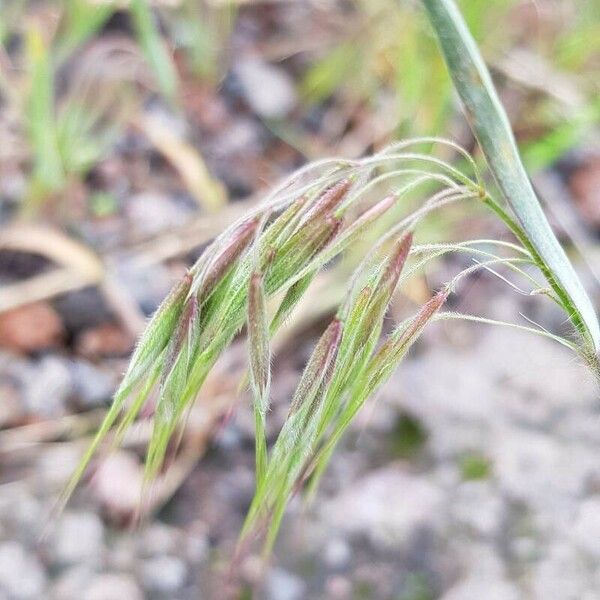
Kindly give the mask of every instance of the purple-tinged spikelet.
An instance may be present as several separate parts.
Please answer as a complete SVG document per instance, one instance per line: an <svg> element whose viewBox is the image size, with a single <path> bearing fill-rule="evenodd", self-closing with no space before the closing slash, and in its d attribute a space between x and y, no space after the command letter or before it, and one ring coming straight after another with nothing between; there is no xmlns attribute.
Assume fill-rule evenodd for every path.
<svg viewBox="0 0 600 600"><path fill-rule="evenodd" d="M262 416L266 413L269 394L270 380L269 330L267 321L263 281L261 273L255 272L250 277L248 300L248 334L250 365L250 380L256 395L260 399Z"/></svg>
<svg viewBox="0 0 600 600"><path fill-rule="evenodd" d="M306 366L289 409L290 416L297 412L302 405L306 398L311 396L310 391L313 391L322 385L331 375L331 368L335 361L340 344L343 329L341 321L335 317L322 335L313 352Z"/></svg>
<svg viewBox="0 0 600 600"><path fill-rule="evenodd" d="M225 274L229 268L247 247L252 240L260 219L255 217L239 225L232 233L230 238L225 246L213 260L208 272L205 275L203 280L200 284L199 295L205 295L211 292L214 287Z"/></svg>

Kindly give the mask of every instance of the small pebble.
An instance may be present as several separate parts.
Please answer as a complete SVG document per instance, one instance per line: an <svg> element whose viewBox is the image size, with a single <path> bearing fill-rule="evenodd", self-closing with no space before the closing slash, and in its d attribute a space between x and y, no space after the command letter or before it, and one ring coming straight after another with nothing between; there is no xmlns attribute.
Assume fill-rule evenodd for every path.
<svg viewBox="0 0 600 600"><path fill-rule="evenodd" d="M46 577L43 567L33 552L27 550L17 542L7 542L0 545L0 592L5 592L11 600L36 600L43 597L43 593L46 585Z"/></svg>
<svg viewBox="0 0 600 600"><path fill-rule="evenodd" d="M268 576L266 587L266 596L268 600L300 600L305 597L305 584L300 578L282 569L273 569Z"/></svg>
<svg viewBox="0 0 600 600"><path fill-rule="evenodd" d="M164 593L164 594L174 592L180 588L185 584L187 576L187 568L184 562L180 559L174 556L165 555L145 560L142 566L142 580L145 587L150 591Z"/></svg>
<svg viewBox="0 0 600 600"><path fill-rule="evenodd" d="M352 550L349 544L343 538L333 538L326 544L324 552L324 559L328 566L335 569L345 568L350 562L352 555Z"/></svg>
<svg viewBox="0 0 600 600"><path fill-rule="evenodd" d="M297 101L296 93L292 79L283 69L253 57L240 61L236 67L236 73L240 80L246 100L254 112L261 117L269 119L276 118L282 118L293 109Z"/></svg>
<svg viewBox="0 0 600 600"><path fill-rule="evenodd" d="M101 561L104 548L104 528L101 520L96 514L88 512L72 512L63 514L60 520L54 538L54 543L49 547L55 561L60 564L95 563Z"/></svg>
<svg viewBox="0 0 600 600"><path fill-rule="evenodd" d="M82 600L144 600L143 594L135 580L126 574L112 573L108 573L96 576L88 585L90 586L84 592L82 596Z"/></svg>

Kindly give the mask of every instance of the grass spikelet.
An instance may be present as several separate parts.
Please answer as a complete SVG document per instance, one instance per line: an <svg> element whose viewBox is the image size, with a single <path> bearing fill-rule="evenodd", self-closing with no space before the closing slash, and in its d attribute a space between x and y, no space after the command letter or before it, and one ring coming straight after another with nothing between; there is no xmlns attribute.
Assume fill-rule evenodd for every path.
<svg viewBox="0 0 600 600"><path fill-rule="evenodd" d="M159 389L159 394L154 417L154 429L145 466L146 479L150 480L156 476L161 466L169 439L170 433L176 425L177 416L182 412L181 399L188 380L192 361L198 350L199 336L199 305L196 297L192 296L187 301L176 329L168 347L162 367Z"/></svg>
<svg viewBox="0 0 600 600"><path fill-rule="evenodd" d="M336 445L366 400L370 397L386 382L422 331L443 305L448 295L448 290L444 289L429 300L412 319L399 325L377 352L367 361L355 379L351 382L347 393L348 399L345 405L331 425L328 436L305 470L304 477L310 479L308 494L309 499L313 496L323 473L330 459Z"/></svg>
<svg viewBox="0 0 600 600"><path fill-rule="evenodd" d="M179 284L175 286L171 292L156 311L139 341L132 357L127 371L122 381L120 389L124 389L138 382L140 378L146 375L149 368L161 355L165 349L180 318L186 298L192 283L192 278L191 274L186 274Z"/></svg>
<svg viewBox="0 0 600 600"><path fill-rule="evenodd" d="M304 217L303 225L308 225L312 223L316 223L325 215L332 214L335 208L339 205L350 189L352 182L348 179L344 179L327 189L317 200Z"/></svg>
<svg viewBox="0 0 600 600"><path fill-rule="evenodd" d="M250 384L254 401L256 459L256 471L257 487L262 484L266 470L267 451L265 429L267 411L269 407L270 387L270 364L269 331L262 277L258 272L254 272L250 279L248 302L248 336Z"/></svg>
<svg viewBox="0 0 600 600"><path fill-rule="evenodd" d="M258 486L241 535L241 543L256 531L256 527L267 527L268 531L265 552L269 551L274 541L285 504L292 491L299 473L312 447L314 435L310 430L310 423L318 411L324 392L332 375L342 336L343 327L339 319L334 318L322 335L313 352L305 368L289 408L288 417L282 428L272 451L264 481Z"/></svg>
<svg viewBox="0 0 600 600"><path fill-rule="evenodd" d="M212 292L217 282L223 279L230 267L248 246L252 240L259 222L258 218L252 218L239 225L230 235L223 247L209 264L205 266L206 272L200 274L195 279L192 291L198 295L204 297Z"/></svg>

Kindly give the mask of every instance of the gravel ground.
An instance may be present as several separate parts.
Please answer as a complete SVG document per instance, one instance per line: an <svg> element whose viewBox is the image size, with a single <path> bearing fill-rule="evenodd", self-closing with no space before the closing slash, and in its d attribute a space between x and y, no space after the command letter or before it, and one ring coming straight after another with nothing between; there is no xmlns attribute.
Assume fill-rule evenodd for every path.
<svg viewBox="0 0 600 600"><path fill-rule="evenodd" d="M253 597L277 600L368 598L398 600L557 599L592 600L600 596L600 469L597 458L600 447L600 414L596 385L567 351L548 340L497 328L474 332L472 328L432 329L374 404L368 406L336 454L316 501L307 510L298 499L292 502L274 557L262 579L258 556L248 556L238 568L244 582L262 581ZM0 598L78 600L224 598L228 558L253 488L251 440L241 412L215 439L209 451L179 491L156 518L136 528L121 528L106 518L90 490L81 489L60 518L48 520L56 495L78 456L78 445L57 443L30 454L12 475L7 465L0 494ZM53 354L45 355L37 386L54 389L52 409L58 415L79 370ZM2 367L18 374L31 368L30 361L5 357ZM117 496L127 467L118 463L111 480Z"/></svg>

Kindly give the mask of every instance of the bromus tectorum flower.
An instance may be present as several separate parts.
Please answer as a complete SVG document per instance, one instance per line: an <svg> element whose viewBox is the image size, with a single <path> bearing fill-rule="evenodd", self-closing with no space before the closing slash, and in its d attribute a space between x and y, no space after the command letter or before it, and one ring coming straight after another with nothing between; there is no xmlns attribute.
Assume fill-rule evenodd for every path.
<svg viewBox="0 0 600 600"><path fill-rule="evenodd" d="M100 443L113 428L117 441L135 420L147 402L154 401L153 432L147 452L146 477L150 481L161 471L168 446L218 358L246 324L248 340L248 382L253 402L256 431L256 492L241 537L250 542L258 532L266 532L265 550L271 548L288 499L305 481L313 494L336 444L366 400L388 379L427 323L440 318L479 318L439 311L452 288L470 272L502 266L521 277L535 293L543 292L561 305L561 298L531 274L538 261L526 246L499 240L471 240L459 243L413 245L413 232L430 212L466 200L491 204L501 216L504 211L483 188L476 170L474 179L438 158L402 150L431 140L416 140L395 145L370 158L349 162L330 160L308 166L287 180L251 214L229 228L212 243L154 315L140 341L106 419L65 493L70 494ZM288 417L269 452L265 433L270 404L271 364L270 340L293 311L319 271L376 225L386 229L352 275L345 300L313 351L291 401ZM398 325L380 346L384 318L397 286L432 259L451 252L469 253L477 261L454 278L410 319ZM403 198L422 187L430 194L415 210L400 218L395 216ZM526 329L551 336L584 355L589 352L585 338L566 340L532 327ZM461 152L454 144L441 140L432 140ZM508 226L514 231L515 224L506 212ZM269 308L274 300L277 304L269 316Z"/></svg>
<svg viewBox="0 0 600 600"><path fill-rule="evenodd" d="M598 325L590 303L529 189L521 190L523 174L511 135L497 102L487 97L494 91L472 41L466 44L467 54L454 53L449 40L459 48L467 33L451 0L424 0L482 145L508 203L498 203L484 187L477 166L467 152L452 142L434 137L398 142L370 157L357 160L326 159L308 165L286 179L255 210L218 236L158 309L144 333L102 425L65 492L65 499L70 495L102 441L113 431L117 443L148 402L154 402L153 429L146 458L146 479L151 480L161 471L167 450L215 363L246 324L248 343L248 381L253 403L256 432L256 491L240 539L250 543L257 533L266 533L265 551L272 547L287 501L305 482L313 493L339 439L370 396L388 379L429 321L458 318L500 324L485 317L441 311L447 296L461 280L478 269L498 275L520 293L544 295L559 304L573 325L574 334L570 340L534 326L511 325L555 339L579 354L598 372ZM288 416L269 452L265 433L270 403L271 369L270 341L307 292L317 273L376 228L379 237L349 279L346 297L315 347L290 401ZM518 243L499 240L474 240L444 244L412 244L420 221L432 212L463 201L482 202L503 221ZM470 254L475 263L460 273L407 320L398 324L381 343L385 315L398 285L430 261L449 252ZM432 154L417 151L424 145L441 145L461 158L472 176ZM427 196L414 211L399 216L403 201L417 196ZM496 271L500 266L524 282L518 285ZM503 147L510 157L498 156ZM493 134L501 146L494 148Z"/></svg>

